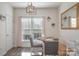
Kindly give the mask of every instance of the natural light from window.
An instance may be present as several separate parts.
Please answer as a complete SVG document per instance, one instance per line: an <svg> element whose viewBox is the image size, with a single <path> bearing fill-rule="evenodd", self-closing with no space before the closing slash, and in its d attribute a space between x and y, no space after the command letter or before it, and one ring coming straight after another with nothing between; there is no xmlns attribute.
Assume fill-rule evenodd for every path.
<svg viewBox="0 0 79 59"><path fill-rule="evenodd" d="M70 20L71 26L72 28L76 28L77 26L77 22L76 18L71 18L71 22Z"/></svg>
<svg viewBox="0 0 79 59"><path fill-rule="evenodd" d="M26 18L21 18L22 26L22 30L23 40L29 40L31 34L33 37L33 39L37 39L42 36L43 30L43 18L41 17L24 17Z"/></svg>

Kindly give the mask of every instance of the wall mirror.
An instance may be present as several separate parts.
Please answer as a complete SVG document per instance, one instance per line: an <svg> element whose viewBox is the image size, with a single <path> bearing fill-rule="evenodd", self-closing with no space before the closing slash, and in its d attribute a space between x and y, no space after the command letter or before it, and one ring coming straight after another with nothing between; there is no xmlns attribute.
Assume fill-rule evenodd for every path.
<svg viewBox="0 0 79 59"><path fill-rule="evenodd" d="M79 25L77 24L79 24L78 19L79 13L78 12L79 8L79 4L77 2L77 4L68 9L61 14L61 28L64 29L78 29Z"/></svg>

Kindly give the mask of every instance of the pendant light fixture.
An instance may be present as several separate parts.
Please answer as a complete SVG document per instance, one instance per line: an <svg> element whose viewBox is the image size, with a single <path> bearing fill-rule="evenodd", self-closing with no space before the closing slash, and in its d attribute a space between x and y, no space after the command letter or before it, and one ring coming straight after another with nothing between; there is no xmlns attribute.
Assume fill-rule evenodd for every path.
<svg viewBox="0 0 79 59"><path fill-rule="evenodd" d="M31 4L26 7L26 13L32 15L37 13L37 10L35 6L34 7L31 1Z"/></svg>

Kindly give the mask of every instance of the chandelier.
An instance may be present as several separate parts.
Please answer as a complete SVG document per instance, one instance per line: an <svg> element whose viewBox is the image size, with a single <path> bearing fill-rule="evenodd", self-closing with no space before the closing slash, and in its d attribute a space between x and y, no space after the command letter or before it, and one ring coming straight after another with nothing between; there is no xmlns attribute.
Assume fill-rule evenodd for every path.
<svg viewBox="0 0 79 59"><path fill-rule="evenodd" d="M32 3L26 7L26 13L31 14L29 15L36 14L37 10L35 6L34 7Z"/></svg>

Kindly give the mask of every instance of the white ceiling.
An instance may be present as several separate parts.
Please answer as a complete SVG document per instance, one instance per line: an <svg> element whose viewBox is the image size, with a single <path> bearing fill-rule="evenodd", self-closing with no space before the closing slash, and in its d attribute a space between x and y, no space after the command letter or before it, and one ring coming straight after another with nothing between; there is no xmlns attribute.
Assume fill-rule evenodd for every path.
<svg viewBox="0 0 79 59"><path fill-rule="evenodd" d="M63 2L34 2L32 3L35 7L40 8L55 8L59 7L62 3ZM27 7L30 3L31 2L10 2L11 5L15 8L23 8Z"/></svg>

